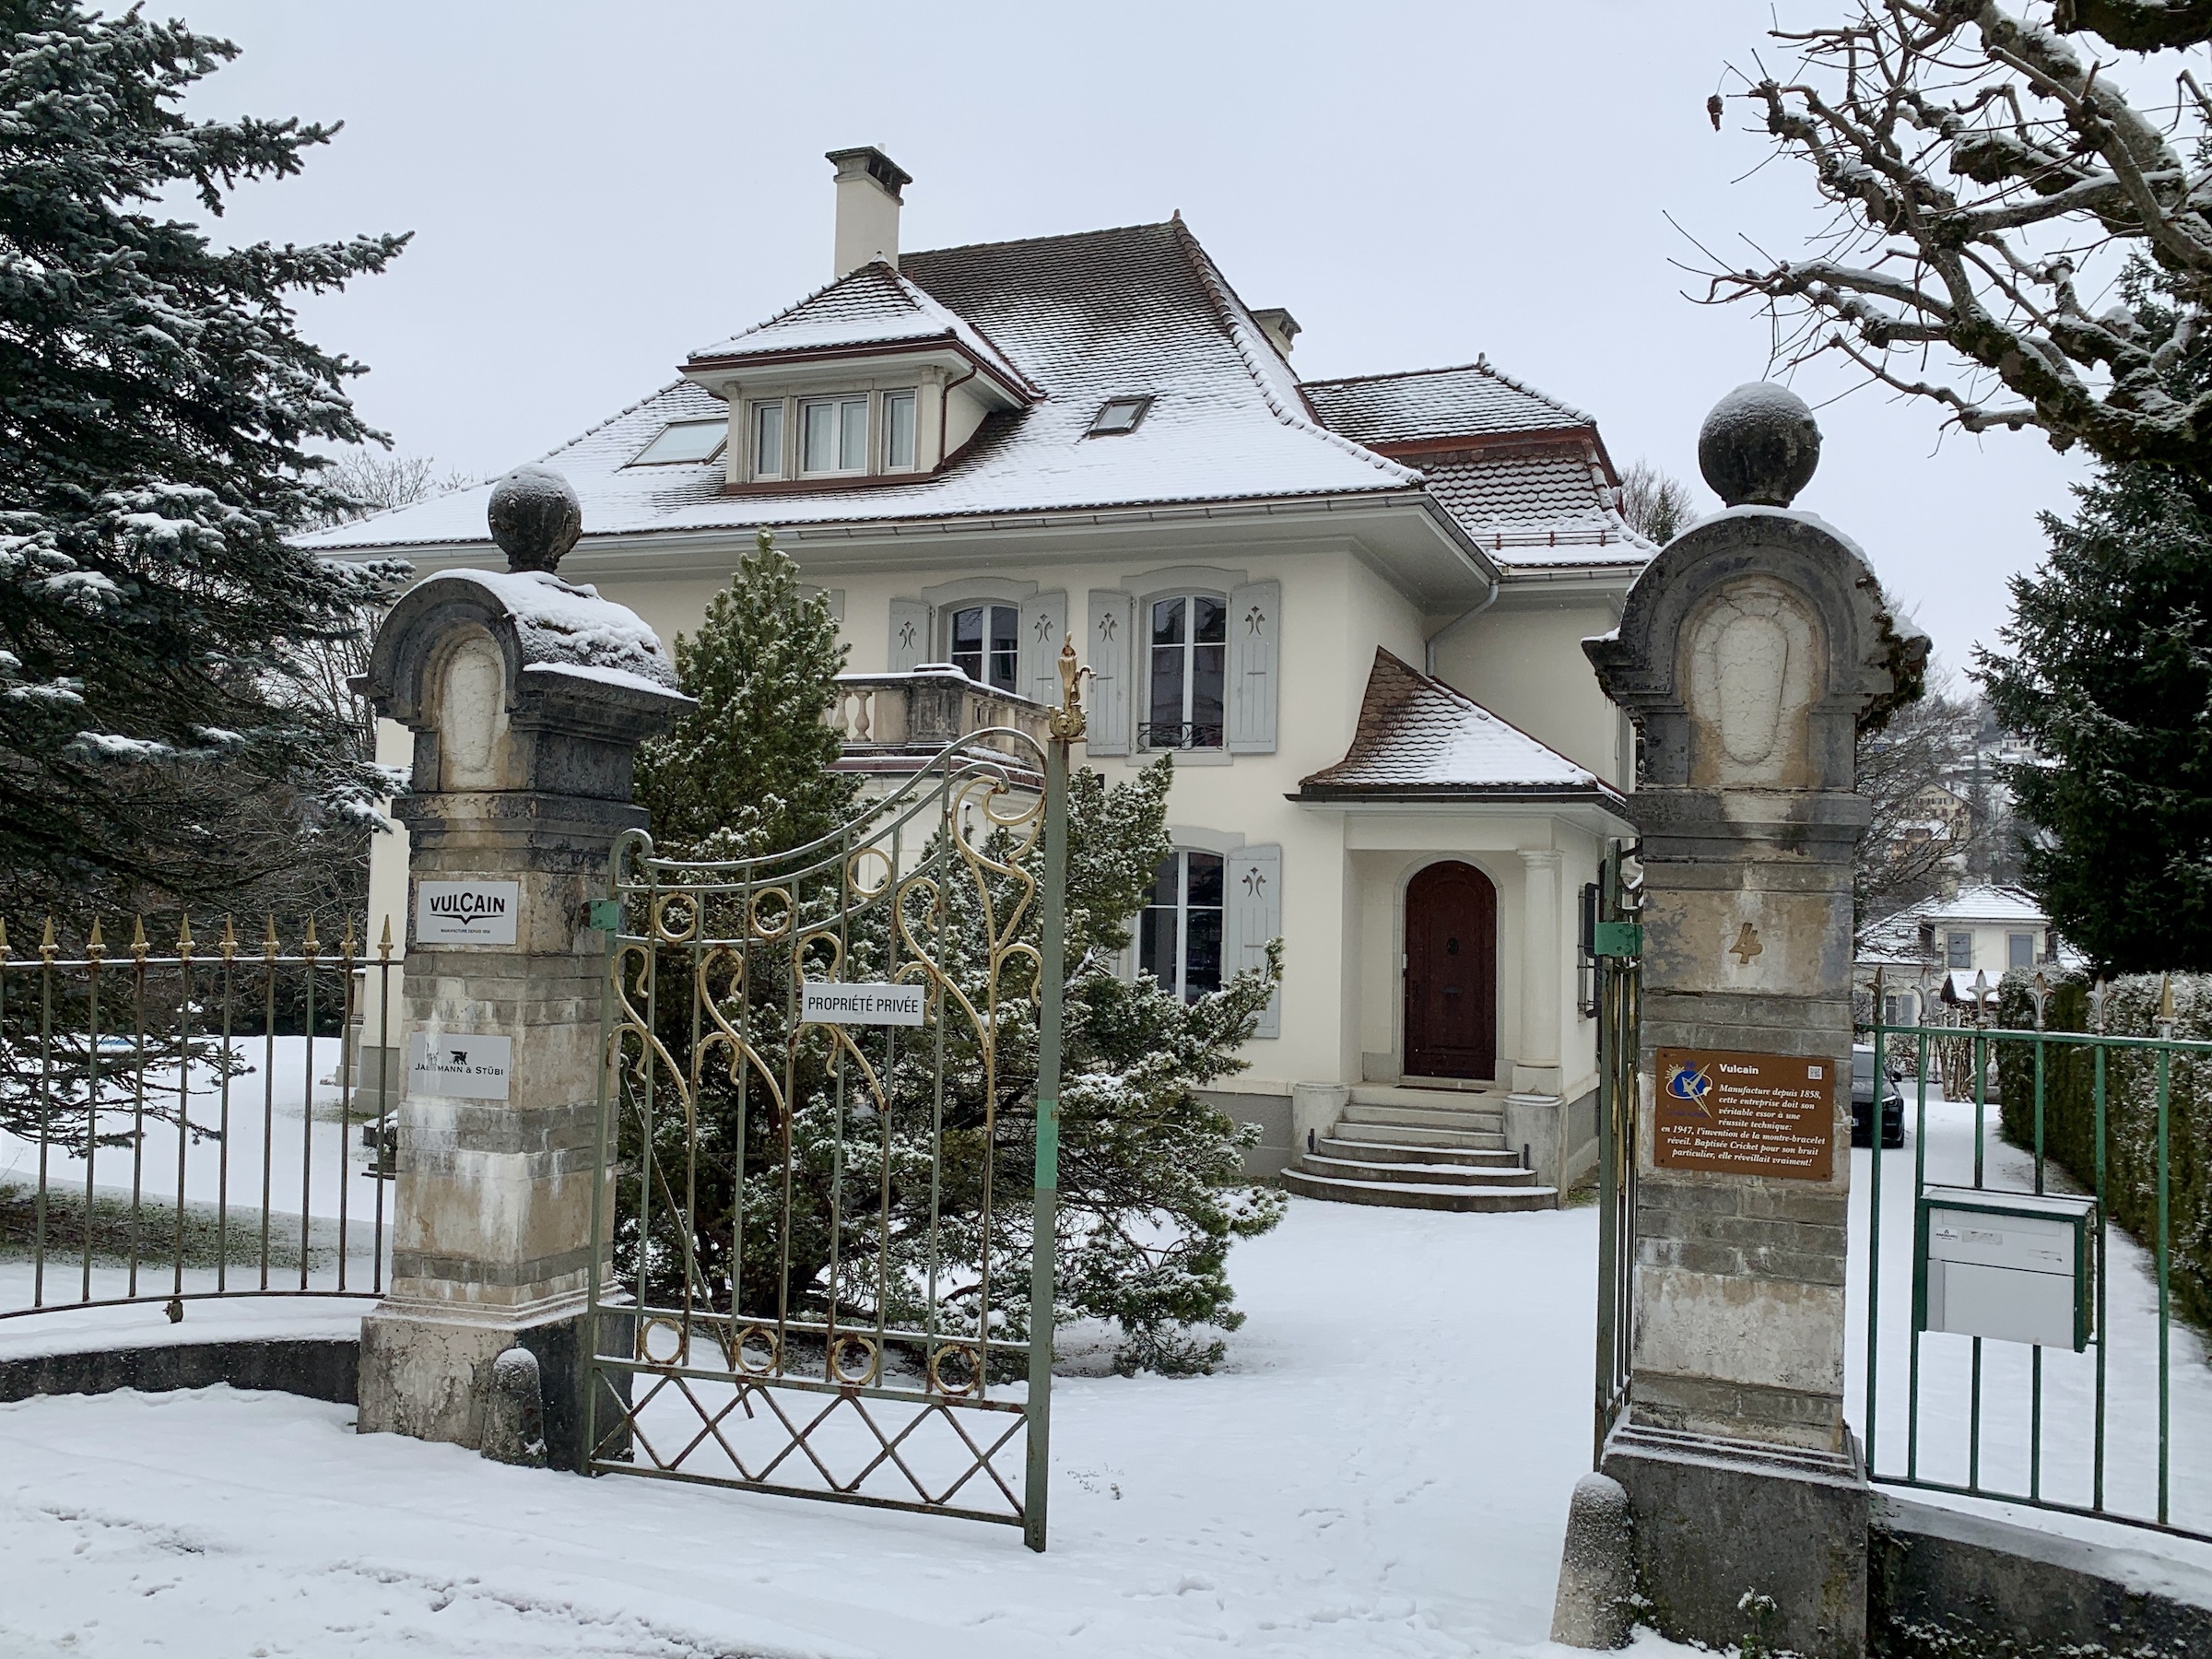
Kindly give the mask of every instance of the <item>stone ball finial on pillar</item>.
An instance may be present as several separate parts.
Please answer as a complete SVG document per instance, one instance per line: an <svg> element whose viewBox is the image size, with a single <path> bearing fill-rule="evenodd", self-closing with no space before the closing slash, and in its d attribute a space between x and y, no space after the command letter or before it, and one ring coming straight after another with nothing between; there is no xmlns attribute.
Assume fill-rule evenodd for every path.
<svg viewBox="0 0 2212 1659"><path fill-rule="evenodd" d="M1809 406L1786 387L1764 382L1743 384L1725 395L1708 415L1699 433L1698 454L1701 475L1727 506L1756 505L1786 508L1810 480L1818 464L1821 435Z"/></svg>
<svg viewBox="0 0 2212 1659"><path fill-rule="evenodd" d="M510 571L555 571L561 559L580 538L582 524L581 502L574 489L559 472L536 465L524 465L508 473L494 487L487 508L491 538L507 554Z"/></svg>

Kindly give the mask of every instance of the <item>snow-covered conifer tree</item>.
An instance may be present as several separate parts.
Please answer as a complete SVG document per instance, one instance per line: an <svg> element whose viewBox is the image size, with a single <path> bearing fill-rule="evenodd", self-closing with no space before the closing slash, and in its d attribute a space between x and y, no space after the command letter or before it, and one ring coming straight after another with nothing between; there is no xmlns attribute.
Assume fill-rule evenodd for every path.
<svg viewBox="0 0 2212 1659"><path fill-rule="evenodd" d="M330 509L309 444L349 445L370 437L344 391L360 366L302 339L286 301L383 268L406 238L225 248L165 207L182 187L212 217L240 182L288 176L336 129L288 120L194 121L181 110L185 90L237 54L230 44L138 13L102 18L68 0L0 0L0 906L18 912L111 904L232 902L301 857L298 836L267 833L270 823L364 825L387 785L312 688L299 646L347 636L395 571L332 566L288 546L287 536Z"/></svg>

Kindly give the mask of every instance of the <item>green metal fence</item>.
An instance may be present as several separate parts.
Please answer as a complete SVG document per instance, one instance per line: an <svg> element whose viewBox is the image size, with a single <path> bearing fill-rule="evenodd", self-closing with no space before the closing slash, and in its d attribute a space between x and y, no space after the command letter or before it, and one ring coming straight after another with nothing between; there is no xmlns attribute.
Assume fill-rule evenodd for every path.
<svg viewBox="0 0 2212 1659"><path fill-rule="evenodd" d="M1877 1481L2006 1501L2212 1539L2212 1374L2202 1334L2180 1320L2176 1250L2212 1219L2175 1212L2177 1105L2212 1097L2212 1042L2174 1039L2169 1001L2151 1035L2105 1031L2101 986L2088 994L2089 1030L2047 1029L2050 989L2039 974L2027 994L2033 1027L1997 1026L1987 996L1978 996L1966 1026L1885 1023L1885 985L1877 975L1863 1040L1877 1055L1865 1166L1853 1174L1865 1248L1854 1253L1854 1289L1864 1295L1863 1390L1857 1410L1869 1473ZM1888 1151L1881 1147L1886 1077L1901 1093L1907 1144ZM2077 1324L2065 1326L2065 1297L2078 1294Z"/></svg>
<svg viewBox="0 0 2212 1659"><path fill-rule="evenodd" d="M274 918L242 931L228 918L195 935L188 918L157 944L141 919L116 943L97 918L78 935L49 920L26 949L0 924L0 1321L68 1309L157 1302L181 1322L189 1304L216 1297L382 1295L390 1242L387 1211L396 1078L389 1075L398 966L389 933L366 951L349 923L336 941L318 939L312 921L282 939Z"/></svg>

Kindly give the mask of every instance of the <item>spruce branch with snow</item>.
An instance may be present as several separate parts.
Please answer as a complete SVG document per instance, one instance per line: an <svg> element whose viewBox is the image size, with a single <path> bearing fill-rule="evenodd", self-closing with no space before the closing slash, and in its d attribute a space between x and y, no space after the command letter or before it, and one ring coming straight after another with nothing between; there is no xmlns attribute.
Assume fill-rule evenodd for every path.
<svg viewBox="0 0 2212 1659"><path fill-rule="evenodd" d="M2060 450L2078 443L2107 462L2159 461L2212 478L2212 393L2191 372L2212 348L2212 104L2195 46L2206 38L2197 8L2115 0L2006 6L1990 0L1860 0L1836 23L1771 35L1797 61L1788 72L1743 74L1741 93L1778 152L1806 163L1830 218L1806 254L1734 269L1716 257L1700 268L1707 303L1754 302L1771 312L1784 363L1837 355L1873 383L1938 405L1965 431L2040 429ZM2136 308L2103 302L2131 254L2151 262L2174 297L2168 318L2150 326ZM2170 50L2115 74L2111 47Z"/></svg>
<svg viewBox="0 0 2212 1659"><path fill-rule="evenodd" d="M0 901L11 910L236 902L305 856L317 836L360 840L387 785L312 687L300 647L351 639L401 570L332 566L292 548L286 537L325 515L335 500L309 445L345 445L371 439L344 390L360 366L299 335L287 300L382 270L405 244L401 236L226 249L163 207L181 189L214 217L240 184L290 176L336 129L288 120L194 121L181 109L187 90L237 54L229 43L132 12L103 18L66 0L0 3Z"/></svg>

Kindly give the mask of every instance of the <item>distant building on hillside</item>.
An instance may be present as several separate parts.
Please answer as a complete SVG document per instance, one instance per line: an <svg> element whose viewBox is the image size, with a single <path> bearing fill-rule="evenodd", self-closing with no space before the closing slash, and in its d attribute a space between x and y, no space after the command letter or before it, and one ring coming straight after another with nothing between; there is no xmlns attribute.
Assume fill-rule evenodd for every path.
<svg viewBox="0 0 2212 1659"><path fill-rule="evenodd" d="M1971 1006L1978 978L1991 994L2006 971L2041 968L2052 973L2080 965L2081 957L2065 945L2031 894L2018 887L1979 884L1962 887L1954 898L1922 900L1864 928L1858 937L1854 959L1861 985L1870 985L1877 970L1884 971L1887 1021L1908 1024L1915 1011L1912 997L1924 984L1929 996L1956 1005Z"/></svg>

